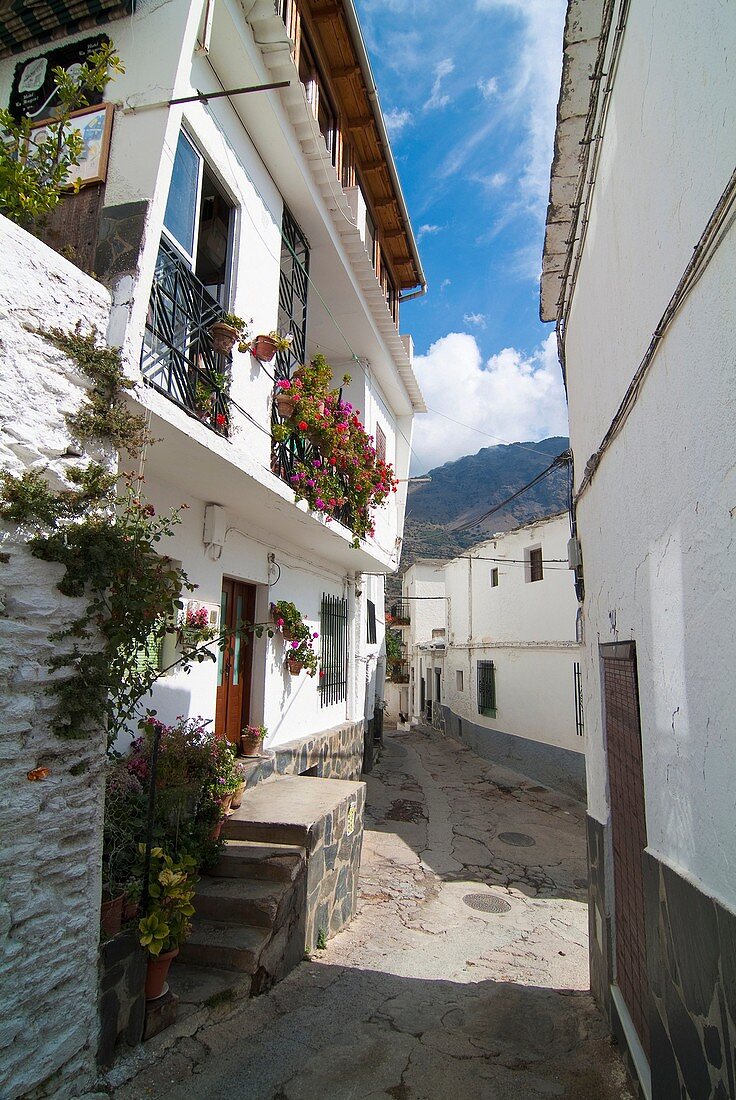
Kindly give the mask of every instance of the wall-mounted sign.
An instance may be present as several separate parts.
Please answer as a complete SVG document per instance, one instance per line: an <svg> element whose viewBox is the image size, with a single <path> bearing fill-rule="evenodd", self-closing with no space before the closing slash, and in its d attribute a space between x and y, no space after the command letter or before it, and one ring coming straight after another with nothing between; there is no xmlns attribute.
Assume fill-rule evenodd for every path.
<svg viewBox="0 0 736 1100"><path fill-rule="evenodd" d="M352 835L355 829L356 811L356 804L353 800L349 805L347 813L346 831L347 835Z"/></svg>
<svg viewBox="0 0 736 1100"><path fill-rule="evenodd" d="M81 135L83 146L78 164L70 168L64 186L72 187L77 179L81 180L81 186L105 181L107 172L113 111L113 105L108 103L83 109L72 113L66 131L77 130ZM43 140L53 122L47 121L33 128L29 141L32 143Z"/></svg>
<svg viewBox="0 0 736 1100"><path fill-rule="evenodd" d="M16 119L25 116L39 122L50 117L58 103L53 72L54 68L61 67L75 75L92 54L111 41L107 35L102 34L48 50L34 58L19 62L16 66L10 95L9 110ZM91 106L102 101L102 92L87 94Z"/></svg>

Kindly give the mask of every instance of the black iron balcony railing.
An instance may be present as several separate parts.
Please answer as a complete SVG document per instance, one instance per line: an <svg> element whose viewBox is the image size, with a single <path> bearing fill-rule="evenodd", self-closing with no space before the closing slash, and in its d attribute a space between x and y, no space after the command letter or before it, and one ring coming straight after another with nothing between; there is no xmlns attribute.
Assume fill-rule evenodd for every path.
<svg viewBox="0 0 736 1100"><path fill-rule="evenodd" d="M410 622L410 605L408 600L399 600L391 607L392 625L408 625Z"/></svg>
<svg viewBox="0 0 736 1100"><path fill-rule="evenodd" d="M229 396L232 357L215 352L209 332L212 324L224 317L225 311L194 274L172 244L161 238L148 312L141 362L144 382L167 395L175 403L219 434L228 437L230 430L231 408Z"/></svg>
<svg viewBox="0 0 736 1100"><path fill-rule="evenodd" d="M409 683L409 665L407 661L401 660L393 660L388 663L388 676L390 681L394 683L403 684Z"/></svg>

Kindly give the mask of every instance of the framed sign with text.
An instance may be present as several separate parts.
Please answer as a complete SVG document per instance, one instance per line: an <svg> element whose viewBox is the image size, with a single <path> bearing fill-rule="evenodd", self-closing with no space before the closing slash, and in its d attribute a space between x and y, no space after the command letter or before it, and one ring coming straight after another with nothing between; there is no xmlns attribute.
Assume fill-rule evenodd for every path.
<svg viewBox="0 0 736 1100"><path fill-rule="evenodd" d="M72 188L77 179L81 180L81 186L105 181L108 163L113 111L113 104L106 103L84 108L71 114L67 129L80 131L83 147L78 165L71 167L64 186ZM30 142L39 141L45 138L50 127L56 125L53 119L46 119L31 130Z"/></svg>
<svg viewBox="0 0 736 1100"><path fill-rule="evenodd" d="M101 34L95 36L47 50L36 57L20 62L16 65L9 101L9 111L17 120L23 116L39 121L50 119L58 102L53 72L56 67L63 68L74 75L96 50L110 41L107 35ZM101 102L102 92L89 96L91 106Z"/></svg>

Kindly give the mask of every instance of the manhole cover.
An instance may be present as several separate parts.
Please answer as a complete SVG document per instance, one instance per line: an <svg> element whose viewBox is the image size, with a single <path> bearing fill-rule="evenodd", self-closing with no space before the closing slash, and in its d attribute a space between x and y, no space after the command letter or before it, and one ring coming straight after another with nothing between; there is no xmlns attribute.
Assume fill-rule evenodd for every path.
<svg viewBox="0 0 736 1100"><path fill-rule="evenodd" d="M490 894L468 894L463 897L463 902L471 908L478 911L498 914L508 912L511 908L510 904L503 899Z"/></svg>
<svg viewBox="0 0 736 1100"><path fill-rule="evenodd" d="M505 843L510 845L523 847L534 846L536 842L532 837L527 834L514 832L506 832L498 834L498 839Z"/></svg>

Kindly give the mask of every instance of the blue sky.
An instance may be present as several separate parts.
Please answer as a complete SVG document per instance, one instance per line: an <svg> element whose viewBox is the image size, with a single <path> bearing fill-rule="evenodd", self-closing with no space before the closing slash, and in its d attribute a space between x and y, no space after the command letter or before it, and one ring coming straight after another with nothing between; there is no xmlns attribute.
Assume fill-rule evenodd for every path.
<svg viewBox="0 0 736 1100"><path fill-rule="evenodd" d="M456 0L448 5L433 0L355 0L430 290L426 297L402 307L401 329L415 337L415 368L429 407L444 411L416 418L414 473L499 441L513 441L566 433L564 398L552 327L538 321L538 285L560 71L565 0ZM464 429L445 417L449 415L471 427Z"/></svg>

